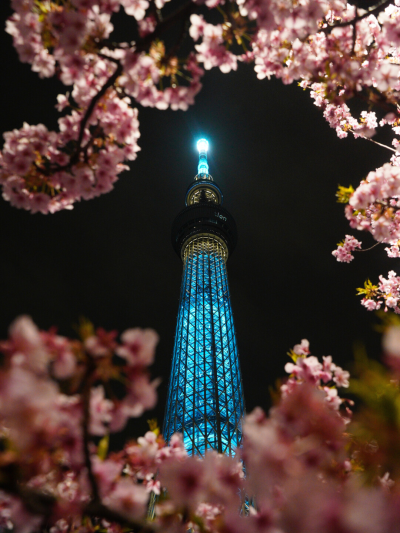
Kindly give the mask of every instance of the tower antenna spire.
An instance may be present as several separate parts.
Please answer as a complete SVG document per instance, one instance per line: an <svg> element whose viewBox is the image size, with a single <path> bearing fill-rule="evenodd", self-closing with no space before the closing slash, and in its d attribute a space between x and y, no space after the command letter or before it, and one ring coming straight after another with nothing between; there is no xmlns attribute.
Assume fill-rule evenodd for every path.
<svg viewBox="0 0 400 533"><path fill-rule="evenodd" d="M203 138L197 142L197 148L199 152L198 175L198 176L203 175L207 175L208 177L209 172L209 168L207 158L207 152L209 144L207 140Z"/></svg>

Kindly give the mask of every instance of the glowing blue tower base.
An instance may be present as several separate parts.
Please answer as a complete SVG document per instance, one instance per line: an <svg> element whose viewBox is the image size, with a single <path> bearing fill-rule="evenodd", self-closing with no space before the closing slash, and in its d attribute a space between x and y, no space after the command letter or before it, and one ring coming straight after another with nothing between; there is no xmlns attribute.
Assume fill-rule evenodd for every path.
<svg viewBox="0 0 400 533"><path fill-rule="evenodd" d="M168 401L166 413L164 436L167 442L175 431L183 433L184 443L189 454L204 455L205 450L211 448L232 456L241 443L241 422L244 412L244 406L236 340L225 263L226 254L222 245L216 238L201 236L194 240L185 248L184 259L184 267Z"/></svg>
<svg viewBox="0 0 400 533"><path fill-rule="evenodd" d="M186 198L187 208L176 218L173 229L173 244L183 261L184 267L169 389L164 425L164 437L168 443L174 432L183 433L184 443L189 454L203 455L208 448L233 456L242 441L241 420L244 414L244 401L237 346L230 299L226 268L226 261L236 242L236 226L230 214L220 206L222 195L209 173L204 149L200 154L200 162L206 173L198 174L189 189Z"/></svg>

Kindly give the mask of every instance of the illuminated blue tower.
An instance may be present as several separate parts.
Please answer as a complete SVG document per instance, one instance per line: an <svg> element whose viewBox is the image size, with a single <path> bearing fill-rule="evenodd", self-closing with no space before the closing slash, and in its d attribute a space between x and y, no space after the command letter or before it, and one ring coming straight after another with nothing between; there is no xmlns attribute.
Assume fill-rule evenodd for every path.
<svg viewBox="0 0 400 533"><path fill-rule="evenodd" d="M244 400L235 331L230 299L226 267L226 261L236 245L237 233L235 221L228 211L221 207L222 194L209 172L207 157L208 142L202 138L197 144L199 155L198 173L186 192L186 207L175 219L172 230L172 241L174 249L183 261L183 274L170 380L163 432L167 443L175 432L183 433L184 443L189 454L203 455L208 448L229 455L234 455L242 440L241 421L244 414Z"/></svg>

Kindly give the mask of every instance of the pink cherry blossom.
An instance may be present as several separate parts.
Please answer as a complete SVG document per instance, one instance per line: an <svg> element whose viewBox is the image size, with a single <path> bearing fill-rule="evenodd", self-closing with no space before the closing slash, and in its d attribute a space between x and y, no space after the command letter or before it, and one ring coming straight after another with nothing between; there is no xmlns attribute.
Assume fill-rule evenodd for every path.
<svg viewBox="0 0 400 533"><path fill-rule="evenodd" d="M353 261L354 257L351 252L357 248L361 248L361 242L356 240L353 236L346 235L345 240L342 244L339 244L337 250L332 251L332 255L340 262L348 262Z"/></svg>
<svg viewBox="0 0 400 533"><path fill-rule="evenodd" d="M121 5L124 7L126 14L133 16L137 20L141 20L144 18L146 10L149 6L149 2L146 0L120 0Z"/></svg>
<svg viewBox="0 0 400 533"><path fill-rule="evenodd" d="M115 484L113 489L104 499L104 503L111 509L120 513L124 517L131 519L142 517L145 512L148 499L148 495L144 487L135 484L127 478L123 478Z"/></svg>
<svg viewBox="0 0 400 533"><path fill-rule="evenodd" d="M400 314L400 308L397 306L400 299L400 278L395 271L389 271L388 278L384 278L381 274L379 277L379 283L377 286L373 286L373 291L368 298L363 298L362 303L368 310L380 309L381 305L385 305L385 312L389 308L393 309L395 313ZM367 291L372 290L367 288Z"/></svg>
<svg viewBox="0 0 400 533"><path fill-rule="evenodd" d="M118 355L126 360L129 366L148 366L153 363L155 348L158 342L158 336L154 330L148 329L144 330L136 329L130 329L121 334L122 346L118 347L116 351Z"/></svg>
<svg viewBox="0 0 400 533"><path fill-rule="evenodd" d="M203 459L187 456L181 435L174 435L167 446L157 430L149 431L116 453L107 451L108 433L123 429L129 418L138 416L155 405L158 380L151 380L147 369L153 362L158 336L151 330L128 329L118 341L117 334L99 329L74 342L51 331L41 332L27 316L13 322L8 339L0 345L5 360L0 372L1 464L0 527L28 533L42 526L43 516L49 532L122 533L130 520L153 531L153 523L144 521L150 493L164 494L156 508L154 531L230 533L344 532L382 533L396 530L399 520L398 459L384 448L386 440L397 450L396 432L387 420L379 419L372 432L379 444L368 438L358 446L357 426L348 431L351 403L339 396L338 387L349 387L349 374L325 355L321 360L311 354L307 339L294 346L284 370L290 375L280 388L280 397L269 413L254 409L243 424L243 449L235 460L212 452ZM4 134L4 145L0 158L0 180L4 199L16 207L45 215L112 191L119 176L137 156L140 133L136 103L161 110L185 110L194 103L205 70L219 68L223 74L237 69L239 61L252 62L258 79L276 77L286 84L297 81L309 94L339 138L353 137L372 140L379 127L386 127L395 150L389 162L370 172L352 193L349 187L345 215L352 229L369 232L378 243L385 243L389 258L400 256L400 177L398 93L400 89L400 4L383 2L368 11L339 0L240 0L236 2L206 0L201 16L197 1L175 19L163 11L165 0L71 0L67 2L12 0L13 13L6 24L19 56L41 79L57 75L70 92L57 97L58 131L27 124ZM374 286L369 280L361 291L363 306L370 311L382 307L400 314L400 278L393 269ZM398 333L394 327L387 332L384 342L389 379L369 407L371 421L375 402L392 402L396 412L399 365ZM114 42L112 16L121 9L139 35L135 42ZM164 37L164 29L176 21L188 30L191 41L173 48ZM333 253L338 261L350 262L362 243L349 234ZM53 500L49 509L29 508L29 490ZM248 517L237 515L240 506L254 496L257 506ZM355 116L350 100L361 96L362 109ZM113 380L120 384L120 394L114 395ZM378 123L379 105L386 115Z"/></svg>
<svg viewBox="0 0 400 533"><path fill-rule="evenodd" d="M205 21L203 16L202 15L192 14L190 17L191 27L190 25L189 31L190 35L194 41L197 41L200 37L204 35L204 31L207 23Z"/></svg>
<svg viewBox="0 0 400 533"><path fill-rule="evenodd" d="M293 349L294 353L298 355L307 355L310 353L309 346L309 341L306 339L302 339L300 344L295 345Z"/></svg>
<svg viewBox="0 0 400 533"><path fill-rule="evenodd" d="M205 468L203 463L198 457L188 457L184 460L179 462L164 462L160 467L160 481L167 489L173 502L180 507L187 507L193 510L205 499L206 489Z"/></svg>
<svg viewBox="0 0 400 533"><path fill-rule="evenodd" d="M100 436L106 433L108 423L112 420L112 410L113 404L110 400L106 399L103 386L99 385L91 390L90 407L90 425L89 430L91 434Z"/></svg>

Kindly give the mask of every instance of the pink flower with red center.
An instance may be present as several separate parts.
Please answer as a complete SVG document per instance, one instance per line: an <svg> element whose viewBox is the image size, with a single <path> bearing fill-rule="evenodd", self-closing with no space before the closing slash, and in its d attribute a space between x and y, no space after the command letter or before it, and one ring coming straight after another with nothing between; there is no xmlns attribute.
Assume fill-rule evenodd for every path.
<svg viewBox="0 0 400 533"><path fill-rule="evenodd" d="M180 508L196 509L199 503L206 500L206 492L205 467L203 463L199 458L191 456L182 461L170 461L164 462L160 465L159 478L162 484L167 490L173 502Z"/></svg>
<svg viewBox="0 0 400 533"><path fill-rule="evenodd" d="M115 484L120 478L123 469L123 465L122 461L110 460L108 459L104 460L100 460L98 456L92 456L93 471L96 477L97 482L99 487L101 496L104 498L111 492Z"/></svg>
<svg viewBox="0 0 400 533"><path fill-rule="evenodd" d="M146 478L145 480L145 484L146 492L150 493L151 492L152 492L157 495L160 495L161 491L161 484L159 480L155 480L152 475L149 474Z"/></svg>
<svg viewBox="0 0 400 533"><path fill-rule="evenodd" d="M93 335L85 339L84 344L85 348L92 356L97 357L101 357L109 355L116 349L117 345L115 340L117 336L117 331L112 331L108 332L101 328L97 328L96 335Z"/></svg>
<svg viewBox="0 0 400 533"><path fill-rule="evenodd" d="M302 339L300 344L295 345L293 349L294 353L298 355L307 355L310 353L309 346L309 341L306 339Z"/></svg>
<svg viewBox="0 0 400 533"><path fill-rule="evenodd" d="M46 347L52 358L52 369L56 378L61 379L66 379L72 376L76 370L77 364L76 357L72 350L71 345L68 339L64 337L56 335L52 330L48 332L41 332L41 337Z"/></svg>
<svg viewBox="0 0 400 533"><path fill-rule="evenodd" d="M137 519L143 517L145 512L148 501L148 494L145 488L134 483L130 479L124 478L116 482L114 487L103 499L105 505L106 505L111 509L120 513L124 517L131 519Z"/></svg>
<svg viewBox="0 0 400 533"><path fill-rule="evenodd" d="M117 348L116 352L120 357L124 358L129 366L138 367L148 366L153 363L154 360L155 348L158 342L159 338L155 331L151 329L142 330L137 328L126 330L121 336L122 345Z"/></svg>
<svg viewBox="0 0 400 533"><path fill-rule="evenodd" d="M204 35L204 30L207 24L204 19L203 15L191 14L190 19L191 25L189 29L189 33L193 40L196 41L201 37Z"/></svg>
<svg viewBox="0 0 400 533"><path fill-rule="evenodd" d="M92 435L102 436L106 433L108 425L112 419L113 402L105 398L104 389L102 385L99 385L91 389L90 408L90 423L89 430Z"/></svg>
<svg viewBox="0 0 400 533"><path fill-rule="evenodd" d="M143 20L146 11L149 6L149 2L146 0L120 0L121 6L122 4L127 14L133 16L137 20Z"/></svg>
<svg viewBox="0 0 400 533"><path fill-rule="evenodd" d="M333 380L338 387L349 387L349 382L350 374L348 371L344 370L340 367L335 365L334 371L334 375Z"/></svg>
<svg viewBox="0 0 400 533"><path fill-rule="evenodd" d="M187 452L184 446L182 434L177 433L172 435L168 446L160 449L157 453L156 460L157 464L161 464L162 462L167 461L171 459L174 460L176 459L181 460L187 457Z"/></svg>

